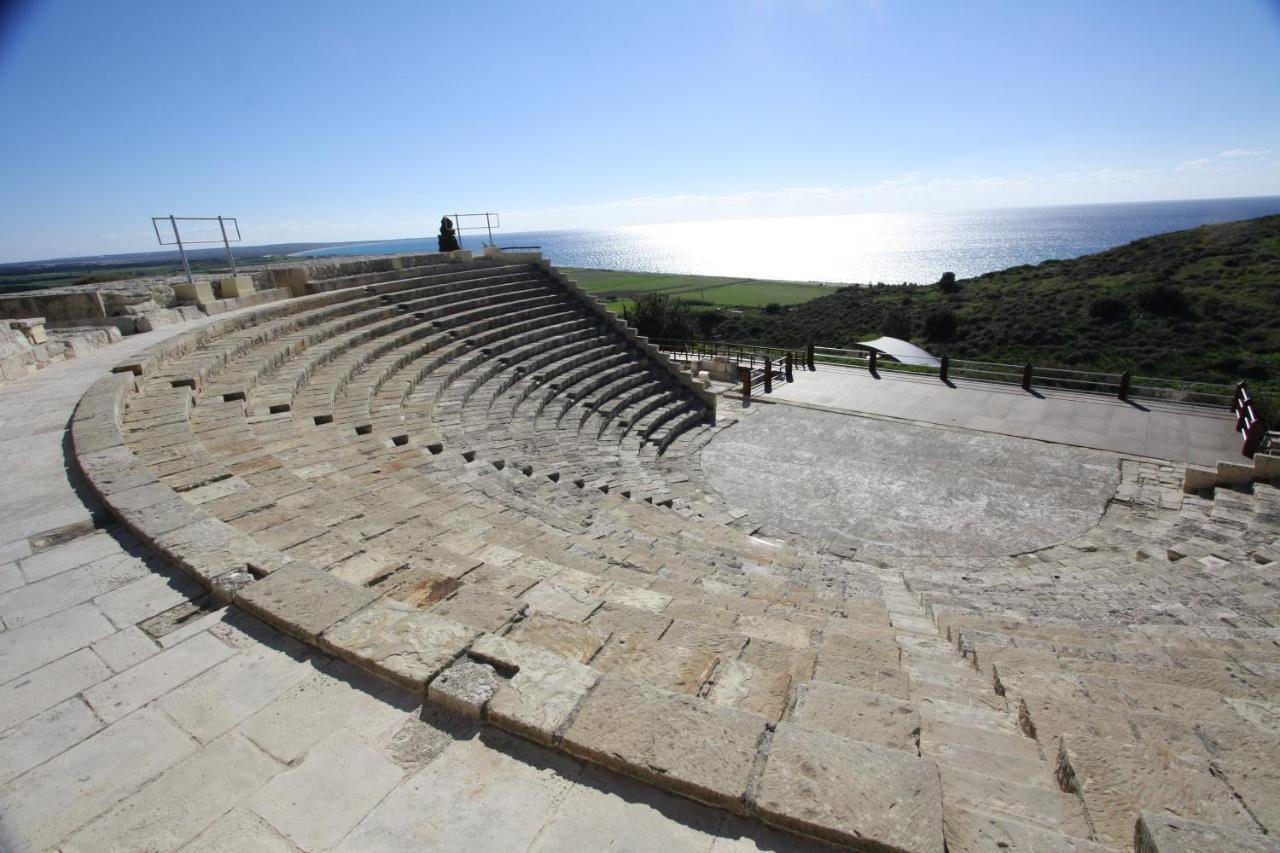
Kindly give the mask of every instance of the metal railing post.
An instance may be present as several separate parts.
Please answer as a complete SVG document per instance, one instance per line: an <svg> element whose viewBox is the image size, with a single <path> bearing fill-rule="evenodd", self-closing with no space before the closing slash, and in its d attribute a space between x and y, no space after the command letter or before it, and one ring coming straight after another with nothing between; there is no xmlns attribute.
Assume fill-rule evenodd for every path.
<svg viewBox="0 0 1280 853"><path fill-rule="evenodd" d="M939 376L941 381L945 383L949 382L949 372L950 360L948 355L942 355L940 362L940 367Z"/></svg>
<svg viewBox="0 0 1280 853"><path fill-rule="evenodd" d="M185 271L188 284L193 284L193 279L189 264L176 222L176 217L171 214L169 218L173 230Z"/></svg>
<svg viewBox="0 0 1280 853"><path fill-rule="evenodd" d="M1132 376L1131 372L1127 370L1120 375L1120 385L1118 395L1119 399L1128 401L1129 392Z"/></svg>
<svg viewBox="0 0 1280 853"><path fill-rule="evenodd" d="M745 402L749 402L751 394L752 379L750 370L739 366L739 373L742 385L742 397Z"/></svg>
<svg viewBox="0 0 1280 853"><path fill-rule="evenodd" d="M233 253L229 245L226 233L225 225L223 217L220 214L217 219L220 229L231 271L233 276L238 275Z"/></svg>
<svg viewBox="0 0 1280 853"><path fill-rule="evenodd" d="M794 381L793 374L793 355L789 350L785 355L784 369L786 382L790 383Z"/></svg>
<svg viewBox="0 0 1280 853"><path fill-rule="evenodd" d="M1033 371L1034 370L1032 364L1028 363L1024 366L1022 378L1022 386L1024 390L1030 391L1032 387Z"/></svg>
<svg viewBox="0 0 1280 853"><path fill-rule="evenodd" d="M767 395L772 393L772 360L765 356L764 361L764 391Z"/></svg>

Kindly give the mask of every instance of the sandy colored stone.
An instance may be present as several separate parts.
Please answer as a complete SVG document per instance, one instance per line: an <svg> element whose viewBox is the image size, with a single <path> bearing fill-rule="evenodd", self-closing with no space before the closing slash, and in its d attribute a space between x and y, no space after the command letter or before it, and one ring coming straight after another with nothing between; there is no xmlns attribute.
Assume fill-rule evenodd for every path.
<svg viewBox="0 0 1280 853"><path fill-rule="evenodd" d="M512 598L465 584L454 595L432 606L432 612L469 626L479 631L496 631L512 619L518 611L516 603Z"/></svg>
<svg viewBox="0 0 1280 853"><path fill-rule="evenodd" d="M796 700L789 719L808 728L839 735L846 738L913 752L917 750L920 730L920 718L912 706L893 697L820 681L811 681L798 687Z"/></svg>
<svg viewBox="0 0 1280 853"><path fill-rule="evenodd" d="M814 679L904 699L908 698L908 681L906 672L891 665L836 656L824 653L818 657L814 673Z"/></svg>
<svg viewBox="0 0 1280 853"><path fill-rule="evenodd" d="M623 636L614 636L591 662L598 669L668 690L691 695L696 694L711 674L717 659L714 652L646 640L636 640Z"/></svg>
<svg viewBox="0 0 1280 853"><path fill-rule="evenodd" d="M792 679L786 674L757 668L738 660L721 659L714 672L706 698L714 703L750 711L777 722L785 708Z"/></svg>
<svg viewBox="0 0 1280 853"><path fill-rule="evenodd" d="M235 603L271 624L306 640L313 641L326 629L377 598L377 594L305 565L292 564L236 592L234 598Z"/></svg>
<svg viewBox="0 0 1280 853"><path fill-rule="evenodd" d="M1273 836L1249 833L1197 821L1162 812L1143 811L1139 815L1133 839L1135 853L1218 853L1229 850L1239 853L1273 853L1280 850L1280 841Z"/></svg>
<svg viewBox="0 0 1280 853"><path fill-rule="evenodd" d="M322 647L351 662L380 674L414 690L422 690L428 682L460 655L477 635L475 630L434 614L424 612L405 604L384 599L352 615L325 631L321 640Z"/></svg>
<svg viewBox="0 0 1280 853"><path fill-rule="evenodd" d="M805 625L765 616L743 614L734 625L736 630L751 637L769 641L794 648L801 649L808 647L810 643L810 628Z"/></svg>
<svg viewBox="0 0 1280 853"><path fill-rule="evenodd" d="M387 593L388 597L417 608L427 608L459 589L460 583L457 579L437 574L425 569L411 569L389 581L393 585Z"/></svg>
<svg viewBox="0 0 1280 853"><path fill-rule="evenodd" d="M1207 760L1202 757L1148 748L1135 744L1106 738L1066 735L1060 742L1057 773L1060 783L1080 792L1099 840L1116 847L1132 842L1136 815L1143 809L1170 810L1189 818L1237 830L1250 830L1253 822L1223 782L1212 774Z"/></svg>
<svg viewBox="0 0 1280 853"><path fill-rule="evenodd" d="M563 738L564 747L578 756L714 805L732 806L745 794L757 749L766 724L764 717L691 697L673 694L620 677L605 675L582 704Z"/></svg>
<svg viewBox="0 0 1280 853"><path fill-rule="evenodd" d="M712 652L722 657L733 658L737 657L748 641L748 637L738 632L682 619L675 619L662 637L662 643Z"/></svg>
<svg viewBox="0 0 1280 853"><path fill-rule="evenodd" d="M474 643L469 653L473 660L492 665L501 677L486 710L486 716L497 725L547 745L599 677L595 670L537 647L486 634Z"/></svg>
<svg viewBox="0 0 1280 853"><path fill-rule="evenodd" d="M485 707L498 689L499 677L493 667L467 658L462 658L438 675L428 686L427 697L431 703L469 717L477 718L482 715Z"/></svg>
<svg viewBox="0 0 1280 853"><path fill-rule="evenodd" d="M942 788L936 765L910 753L846 739L786 722L777 725L755 802L756 811L772 823L864 849L943 853L943 829Z"/></svg>
<svg viewBox="0 0 1280 853"><path fill-rule="evenodd" d="M521 598L528 605L532 612L543 614L563 620L575 622L583 622L602 604L602 599L587 595L579 591L564 588L556 584L553 578L548 580L542 580L524 592Z"/></svg>
<svg viewBox="0 0 1280 853"><path fill-rule="evenodd" d="M812 678L817 655L812 649L798 649L766 640L753 638L739 656L740 660L759 668L789 674L795 682L803 682Z"/></svg>
<svg viewBox="0 0 1280 853"><path fill-rule="evenodd" d="M590 660L603 645L606 638L588 625L555 618L537 612L514 624L507 636L517 641L542 647L560 656L584 663Z"/></svg>

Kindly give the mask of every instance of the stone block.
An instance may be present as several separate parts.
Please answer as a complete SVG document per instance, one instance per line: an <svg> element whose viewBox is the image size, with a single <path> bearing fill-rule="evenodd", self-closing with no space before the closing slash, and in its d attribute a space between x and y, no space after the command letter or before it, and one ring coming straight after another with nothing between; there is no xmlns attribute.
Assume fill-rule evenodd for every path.
<svg viewBox="0 0 1280 853"><path fill-rule="evenodd" d="M1269 480L1280 479L1280 454L1268 453L1257 453L1253 459L1256 479Z"/></svg>
<svg viewBox="0 0 1280 853"><path fill-rule="evenodd" d="M409 605L384 599L352 615L325 631L320 642L323 648L359 666L373 671L414 690L423 691L427 683L459 657L478 634L476 630L440 616L419 610Z"/></svg>
<svg viewBox="0 0 1280 853"><path fill-rule="evenodd" d="M215 283L220 299L232 299L253 294L255 289L252 277L248 275L236 275L219 278Z"/></svg>
<svg viewBox="0 0 1280 853"><path fill-rule="evenodd" d="M58 841L129 795L196 750L196 743L155 709L143 708L83 741L22 776L20 781L0 789L0 814L4 815L6 841L21 839L18 849L47 849L56 846Z"/></svg>
<svg viewBox="0 0 1280 853"><path fill-rule="evenodd" d="M799 686L795 705L789 716L791 720L808 728L831 733L850 739L913 752L917 750L921 723L919 716L909 704L885 695L819 681L812 681Z"/></svg>
<svg viewBox="0 0 1280 853"><path fill-rule="evenodd" d="M670 693L619 677L605 675L580 706L561 742L569 752L588 760L710 804L736 808L746 793L751 771L766 724L765 718L742 710L719 706L701 699Z"/></svg>
<svg viewBox="0 0 1280 853"><path fill-rule="evenodd" d="M1064 789L1080 792L1099 842L1118 847L1133 842L1135 817L1141 809L1169 810L1189 818L1239 830L1251 829L1253 822L1227 786L1212 772L1206 759L1192 754L1175 752L1109 738L1066 735L1059 742L1057 777Z"/></svg>
<svg viewBox="0 0 1280 853"><path fill-rule="evenodd" d="M940 853L944 850L942 788L936 764L906 752L849 740L785 722L777 725L754 804L757 812L769 822L860 849Z"/></svg>
<svg viewBox="0 0 1280 853"><path fill-rule="evenodd" d="M507 636L516 641L542 647L562 657L584 663L590 660L603 645L606 638L588 625L577 622L571 622L538 613L534 613L514 625Z"/></svg>
<svg viewBox="0 0 1280 853"><path fill-rule="evenodd" d="M436 677L429 685L427 693L428 701L455 713L478 719L483 713L485 707L498 689L499 677L492 666L465 658L458 661Z"/></svg>
<svg viewBox="0 0 1280 853"><path fill-rule="evenodd" d="M184 283L174 285L174 292L179 301L189 304L195 304L199 305L214 302L218 298L214 292L212 284L207 281L196 281L190 284Z"/></svg>
<svg viewBox="0 0 1280 853"><path fill-rule="evenodd" d="M1220 461L1217 464L1217 481L1219 485L1247 485L1252 483L1255 475L1254 465L1247 463Z"/></svg>
<svg viewBox="0 0 1280 853"><path fill-rule="evenodd" d="M486 709L486 717L496 725L544 744L550 744L556 733L597 680L598 674L589 667L539 648L492 635L485 635L474 643L468 655L473 659L493 666L500 678Z"/></svg>
<svg viewBox="0 0 1280 853"><path fill-rule="evenodd" d="M1162 812L1142 811L1138 816L1134 832L1133 845L1135 853L1217 853L1228 850L1240 853L1275 853L1280 850L1280 841L1271 836L1244 832L1234 829L1201 822Z"/></svg>
<svg viewBox="0 0 1280 853"><path fill-rule="evenodd" d="M740 660L720 660L710 681L706 698L716 704L743 709L760 715L771 721L777 721L785 708L792 679L788 674L755 667Z"/></svg>
<svg viewBox="0 0 1280 853"><path fill-rule="evenodd" d="M333 847L401 781L404 772L376 750L345 730L339 730L320 743L296 766L278 775L252 795L248 804L253 811L304 850L327 850Z"/></svg>
<svg viewBox="0 0 1280 853"><path fill-rule="evenodd" d="M599 669L675 692L695 695L710 676L717 661L715 652L647 640L615 636L604 647L591 663Z"/></svg>
<svg viewBox="0 0 1280 853"><path fill-rule="evenodd" d="M294 298L307 295L307 276L306 269L302 267L288 267L272 269L267 272L268 287L272 289L279 288L287 288Z"/></svg>
<svg viewBox="0 0 1280 853"><path fill-rule="evenodd" d="M177 849L195 836L209 823L276 774L279 768L276 762L243 739L233 736L218 741L175 766L157 780L78 832L59 849L67 852L106 853L110 851L163 850Z"/></svg>
<svg viewBox="0 0 1280 853"><path fill-rule="evenodd" d="M1188 465L1184 471L1183 489L1184 493L1193 494L1205 489L1214 488L1218 483L1218 472L1216 468L1193 465Z"/></svg>
<svg viewBox="0 0 1280 853"><path fill-rule="evenodd" d="M306 640L314 642L321 633L377 598L377 593L361 588L309 566L295 563L276 571L259 581L237 591L232 599L235 603L280 629Z"/></svg>

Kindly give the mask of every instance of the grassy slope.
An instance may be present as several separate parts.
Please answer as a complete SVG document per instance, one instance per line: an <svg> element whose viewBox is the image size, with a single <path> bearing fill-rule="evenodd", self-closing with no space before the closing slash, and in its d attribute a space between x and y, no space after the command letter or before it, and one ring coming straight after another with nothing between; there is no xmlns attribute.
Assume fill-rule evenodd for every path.
<svg viewBox="0 0 1280 853"><path fill-rule="evenodd" d="M958 294L942 294L935 286L851 287L771 316L753 314L726 317L715 330L718 339L767 342L790 346L812 340L821 345L841 346L876 336L885 311L894 308L912 317L913 340L939 354L988 360L1111 370L1131 369L1142 375L1206 381L1233 381L1243 377L1273 396L1280 392L1280 215L1156 236L1075 260L1016 267L961 281ZM1164 317L1139 306L1138 293L1154 284L1172 284L1187 297L1188 311ZM958 333L952 341L930 341L922 332L924 317L936 310L950 310L958 317ZM1090 304L1103 296L1121 301L1124 309L1120 318L1107 322L1090 316Z"/></svg>
<svg viewBox="0 0 1280 853"><path fill-rule="evenodd" d="M644 292L661 291L699 305L719 307L763 307L772 303L780 305L794 305L809 301L830 292L826 287L810 283L742 278L625 272L621 271L572 268L564 271L585 289L607 302L612 309L620 311L629 298Z"/></svg>

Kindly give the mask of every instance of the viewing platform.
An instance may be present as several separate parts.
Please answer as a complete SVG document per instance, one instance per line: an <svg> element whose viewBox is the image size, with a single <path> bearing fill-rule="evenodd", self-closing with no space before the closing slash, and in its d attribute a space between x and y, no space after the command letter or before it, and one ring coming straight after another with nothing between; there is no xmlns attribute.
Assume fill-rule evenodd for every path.
<svg viewBox="0 0 1280 853"><path fill-rule="evenodd" d="M1208 466L1223 460L1247 461L1241 454L1241 440L1235 429L1235 415L1229 411L1156 400L1122 400L1112 397L1047 387L1027 391L1018 386L958 378L943 383L935 376L885 370L874 376L865 369L818 363L814 372L796 370L794 383L774 382L772 394L753 399L807 405L870 415L908 420Z"/></svg>

